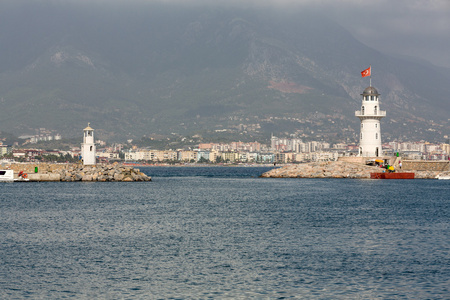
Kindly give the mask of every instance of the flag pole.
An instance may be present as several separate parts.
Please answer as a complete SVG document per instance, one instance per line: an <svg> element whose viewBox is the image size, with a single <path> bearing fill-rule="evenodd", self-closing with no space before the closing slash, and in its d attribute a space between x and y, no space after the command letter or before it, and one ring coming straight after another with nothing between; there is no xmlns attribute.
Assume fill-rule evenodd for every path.
<svg viewBox="0 0 450 300"><path fill-rule="evenodd" d="M370 70L370 77L369 75L370 85L369 84L370 88L372 86L371 81L371 75L372 71L371 68L371 64L369 68Z"/></svg>

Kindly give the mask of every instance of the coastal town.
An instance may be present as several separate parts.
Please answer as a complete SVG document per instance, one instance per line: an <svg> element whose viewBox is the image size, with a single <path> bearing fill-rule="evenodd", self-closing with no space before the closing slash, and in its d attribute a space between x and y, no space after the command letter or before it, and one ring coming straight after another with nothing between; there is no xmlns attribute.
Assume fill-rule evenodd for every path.
<svg viewBox="0 0 450 300"><path fill-rule="evenodd" d="M379 93L376 88L370 86L363 90L360 109L355 112L355 117L360 119L359 143L355 142L356 135L353 140L345 139L341 141L329 140L323 137L317 140L310 136L296 132L284 132L281 137L272 134L268 143L261 142L262 140L250 142L246 141L222 142L210 142L198 134L191 136L181 136L174 133L170 137L151 135L138 141L130 139L125 143L118 143L108 144L102 140L93 138L94 130L89 124L84 130L84 139L88 138L91 151L89 164L119 162L138 165L197 164L283 164L336 161L351 157L374 158L399 156L406 160L429 161L450 161L450 136L442 134L442 143L432 143L425 141L415 141L393 140L382 142L381 125L380 120L386 117L387 113L380 109ZM76 163L85 160L83 146L86 142L80 145L78 139L65 143L65 149L58 149L62 144L63 138L58 132L44 128L35 129L35 135L24 135L10 145L7 138L0 136L0 159L4 162L45 162ZM371 67L361 72L362 77L371 76ZM260 125L252 127L245 127L244 130L258 129ZM390 132L391 138L394 132ZM54 146L51 150L50 144Z"/></svg>
<svg viewBox="0 0 450 300"><path fill-rule="evenodd" d="M308 142L295 138L281 138L272 136L270 145L257 142L248 143L239 141L228 143L200 143L194 147L189 147L185 149L151 149L147 147L139 148L131 143L123 144L114 144L108 145L99 139L95 143L97 148L96 155L97 162L112 162L119 161L129 163L152 164L179 164L194 163L217 164L236 164L240 163L251 164L276 164L311 162L328 161L336 161L341 157L349 157L358 155L358 145L354 144L340 143L332 144L321 141L312 141ZM4 161L8 160L20 162L38 162L42 161L57 162L75 162L79 160L81 153L81 148L77 146L67 150L34 148L32 142L25 145L7 145L0 141L0 158ZM382 144L382 148L385 155L393 155L398 152L406 159L415 160L444 161L449 159L450 145L448 137L444 137L444 142L440 144L430 143L425 141L413 142L390 142Z"/></svg>

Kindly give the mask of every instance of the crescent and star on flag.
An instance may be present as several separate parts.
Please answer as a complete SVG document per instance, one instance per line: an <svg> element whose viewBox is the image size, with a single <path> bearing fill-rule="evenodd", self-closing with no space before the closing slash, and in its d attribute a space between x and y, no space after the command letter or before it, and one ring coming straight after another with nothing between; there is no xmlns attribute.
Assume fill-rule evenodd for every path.
<svg viewBox="0 0 450 300"><path fill-rule="evenodd" d="M371 85L371 66L368 66L370 67L366 69L361 72L361 75L363 78L369 76L370 80L370 87Z"/></svg>
<svg viewBox="0 0 450 300"><path fill-rule="evenodd" d="M372 76L371 75L371 65L370 67L366 69L361 72L362 77Z"/></svg>

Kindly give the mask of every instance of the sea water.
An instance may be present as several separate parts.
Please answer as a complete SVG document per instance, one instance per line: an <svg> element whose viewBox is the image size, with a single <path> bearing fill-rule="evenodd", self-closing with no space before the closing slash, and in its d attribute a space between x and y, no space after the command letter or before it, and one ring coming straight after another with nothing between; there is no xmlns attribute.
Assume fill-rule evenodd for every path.
<svg viewBox="0 0 450 300"><path fill-rule="evenodd" d="M161 299L253 298L276 299L290 298L349 299L450 299L450 182L441 180L276 179L258 178L267 168L223 167L198 168L141 168L152 177L153 182L117 183L58 182L38 183L0 183L0 299L58 299L65 298L88 299Z"/></svg>

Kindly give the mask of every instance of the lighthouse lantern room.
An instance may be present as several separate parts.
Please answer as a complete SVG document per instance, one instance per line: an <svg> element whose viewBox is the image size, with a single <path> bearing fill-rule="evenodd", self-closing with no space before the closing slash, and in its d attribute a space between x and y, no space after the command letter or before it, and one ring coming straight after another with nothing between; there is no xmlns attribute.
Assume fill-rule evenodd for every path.
<svg viewBox="0 0 450 300"><path fill-rule="evenodd" d="M84 166L85 165L95 165L96 163L96 149L94 141L94 129L90 127L90 123L88 123L88 126L84 129L83 142L81 145L81 153Z"/></svg>
<svg viewBox="0 0 450 300"><path fill-rule="evenodd" d="M378 92L374 87L370 86L365 89L361 95L362 97L362 101L361 110L355 112L355 116L359 118L361 122L359 156L364 157L378 157L382 156L381 132L380 127L380 120L386 116L386 111L380 111L379 94Z"/></svg>

